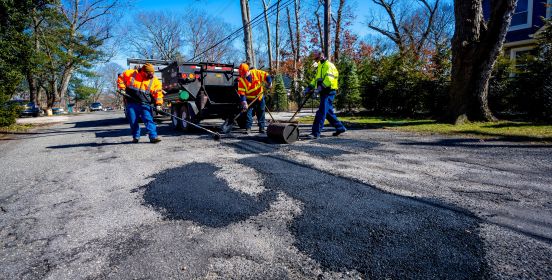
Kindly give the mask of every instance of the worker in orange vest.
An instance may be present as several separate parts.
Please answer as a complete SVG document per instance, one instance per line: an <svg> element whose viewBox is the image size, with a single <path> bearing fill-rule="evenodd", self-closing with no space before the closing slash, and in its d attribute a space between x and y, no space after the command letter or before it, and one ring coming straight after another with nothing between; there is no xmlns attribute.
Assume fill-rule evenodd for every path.
<svg viewBox="0 0 552 280"><path fill-rule="evenodd" d="M271 88L272 80L270 75L265 71L254 69L250 69L248 64L243 63L239 66L238 91L241 99L242 111L247 111L246 118L246 129L245 133L247 134L251 133L251 129L253 122L253 112L254 110L257 117L260 133L265 133L265 108L266 104L264 96L263 96L265 84L267 89ZM260 96L255 103L248 107L248 103L254 100L259 94Z"/></svg>
<svg viewBox="0 0 552 280"><path fill-rule="evenodd" d="M147 131L151 143L157 143L161 141L157 134L156 127L153 117L151 104L155 104L159 106L163 104L162 84L154 75L155 70L152 64L146 62L139 70L131 69L124 71L118 78L117 84L119 90L123 90L129 97L125 96L126 108L128 114L132 137L132 143L139 143L140 133L139 118L141 118Z"/></svg>

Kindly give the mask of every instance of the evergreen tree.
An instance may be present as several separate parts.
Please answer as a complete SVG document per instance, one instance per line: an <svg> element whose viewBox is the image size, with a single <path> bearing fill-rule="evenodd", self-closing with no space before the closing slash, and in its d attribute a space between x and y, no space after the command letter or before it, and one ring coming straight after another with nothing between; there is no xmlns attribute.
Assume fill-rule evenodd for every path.
<svg viewBox="0 0 552 280"><path fill-rule="evenodd" d="M285 111L288 109L287 98L287 94L283 80L283 78L281 74L279 74L275 76L274 82L273 97L274 95L272 102L274 111Z"/></svg>
<svg viewBox="0 0 552 280"><path fill-rule="evenodd" d="M346 110L347 112L351 112L355 109L360 107L361 103L361 100L359 79L357 73L356 64L349 58L343 57L338 65L340 74L339 77L339 93L336 97L336 108L340 110Z"/></svg>

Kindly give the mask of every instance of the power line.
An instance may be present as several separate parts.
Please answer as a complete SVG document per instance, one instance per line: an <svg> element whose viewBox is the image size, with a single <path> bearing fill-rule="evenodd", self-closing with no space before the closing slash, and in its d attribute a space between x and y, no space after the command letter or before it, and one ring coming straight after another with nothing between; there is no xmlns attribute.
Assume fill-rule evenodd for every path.
<svg viewBox="0 0 552 280"><path fill-rule="evenodd" d="M192 61L199 57L200 57L209 51L218 46L226 41L231 42L240 36L240 32L244 30L247 26L255 27L263 21L264 11L258 15L243 26L232 33L204 51L188 60L188 62ZM281 5L278 8L278 2L270 6L267 10L267 17L268 17L290 5L295 0L286 0L279 4ZM276 7L276 9L273 8Z"/></svg>

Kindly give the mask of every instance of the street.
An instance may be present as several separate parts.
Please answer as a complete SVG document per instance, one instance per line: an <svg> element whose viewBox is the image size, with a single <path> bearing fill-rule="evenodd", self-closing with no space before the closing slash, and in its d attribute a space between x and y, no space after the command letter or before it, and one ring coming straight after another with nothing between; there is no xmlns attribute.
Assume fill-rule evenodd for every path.
<svg viewBox="0 0 552 280"><path fill-rule="evenodd" d="M157 127L162 143L150 144L144 134L140 143L132 144L129 128L121 112L114 111L68 116L50 126L0 138L0 279L552 279L552 144L493 141L453 136L421 135L385 129L352 129L337 138L330 127L319 140L302 140L290 145L273 144L262 134L243 135L239 129L217 142L205 133L186 133L174 131L167 120ZM310 126L301 126L302 136L310 132Z"/></svg>

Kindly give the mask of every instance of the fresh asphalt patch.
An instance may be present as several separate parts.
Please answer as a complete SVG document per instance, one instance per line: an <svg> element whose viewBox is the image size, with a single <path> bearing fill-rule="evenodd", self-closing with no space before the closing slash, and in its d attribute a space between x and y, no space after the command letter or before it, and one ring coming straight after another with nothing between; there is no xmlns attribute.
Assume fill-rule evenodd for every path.
<svg viewBox="0 0 552 280"><path fill-rule="evenodd" d="M383 192L371 186L355 182L292 162L269 156L254 156L239 160L240 164L250 167L262 175L263 185L267 190L259 196L252 196L230 189L226 182L214 176L218 168L210 164L198 163L167 170L152 177L156 178L142 188L144 202L159 211L165 218L172 219L190 220L202 226L217 228L244 221L265 211L276 198L276 193L283 193L301 202L303 211L288 226L295 238L295 246L302 252L320 263L324 270L335 272L357 271L364 277L372 279L475 279L486 278L488 274L482 242L478 235L480 219L461 213L408 198ZM323 157L340 155L343 151L328 148L322 151ZM302 148L308 152L314 152L307 148Z"/></svg>

